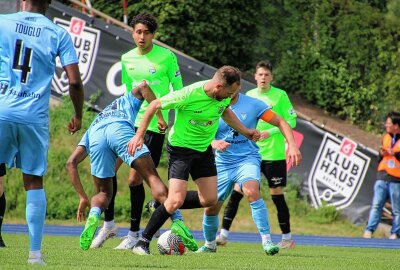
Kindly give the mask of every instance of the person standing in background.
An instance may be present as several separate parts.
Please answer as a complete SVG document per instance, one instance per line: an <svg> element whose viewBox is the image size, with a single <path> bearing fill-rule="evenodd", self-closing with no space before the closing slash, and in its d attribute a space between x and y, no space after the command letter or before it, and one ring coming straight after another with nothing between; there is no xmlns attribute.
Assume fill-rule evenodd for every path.
<svg viewBox="0 0 400 270"><path fill-rule="evenodd" d="M368 222L363 235L364 238L371 238L374 231L376 230L382 215L382 210L387 199L389 197L391 202L393 219L390 239L398 239L400 236L400 112L391 112L387 114L385 125L386 132L382 139L382 145L379 151L380 157L381 159L378 166L377 179L374 186L374 194Z"/></svg>

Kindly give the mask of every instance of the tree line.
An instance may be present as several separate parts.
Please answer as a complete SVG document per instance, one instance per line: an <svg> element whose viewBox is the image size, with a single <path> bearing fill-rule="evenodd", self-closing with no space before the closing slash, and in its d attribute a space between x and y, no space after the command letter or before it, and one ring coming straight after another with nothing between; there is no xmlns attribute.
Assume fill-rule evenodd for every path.
<svg viewBox="0 0 400 270"><path fill-rule="evenodd" d="M400 1L396 0L250 0L231 1L227 0L189 1L169 0L128 0L128 13L130 18L141 12L147 12L157 16L159 27L156 35L157 39L199 60L216 67L226 64L234 65L249 74L253 74L255 64L261 59L269 59L274 65L275 80L274 84L313 103L333 115L350 121L368 130L380 130L384 115L391 110L400 110ZM123 13L121 0L94 0L93 7L122 21Z"/></svg>

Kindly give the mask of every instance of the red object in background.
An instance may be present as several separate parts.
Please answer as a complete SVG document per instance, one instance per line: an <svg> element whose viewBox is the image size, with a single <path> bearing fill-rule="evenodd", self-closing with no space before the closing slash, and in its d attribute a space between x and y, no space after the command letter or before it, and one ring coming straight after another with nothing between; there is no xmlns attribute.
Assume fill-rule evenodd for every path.
<svg viewBox="0 0 400 270"><path fill-rule="evenodd" d="M349 157L353 154L357 146L357 143L354 142L347 138L344 138L342 141L340 148L340 152Z"/></svg>
<svg viewBox="0 0 400 270"><path fill-rule="evenodd" d="M84 29L85 23L85 21L75 17L72 17L71 20L69 31L71 33L79 36Z"/></svg>
<svg viewBox="0 0 400 270"><path fill-rule="evenodd" d="M299 150L304 138L304 135L301 133L300 133L295 130L293 130L293 133L296 144ZM289 171L291 167L291 163L286 159L287 171ZM286 154L287 156L288 150L287 143L285 143L285 148Z"/></svg>

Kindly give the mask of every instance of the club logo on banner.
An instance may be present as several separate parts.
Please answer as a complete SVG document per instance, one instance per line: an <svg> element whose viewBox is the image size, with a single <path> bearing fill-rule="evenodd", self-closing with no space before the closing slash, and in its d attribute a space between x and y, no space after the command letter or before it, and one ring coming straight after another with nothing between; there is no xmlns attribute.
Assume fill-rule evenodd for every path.
<svg viewBox="0 0 400 270"><path fill-rule="evenodd" d="M100 31L94 28L89 27L85 25L85 21L75 17L72 17L70 22L59 18L55 17L54 19L54 23L62 27L68 31L71 36L79 61L79 67L83 84L86 84L90 79L93 69L99 45L100 35ZM57 57L56 70L52 82L52 86L59 94L66 94L68 91L68 79L66 74L62 67L60 60Z"/></svg>
<svg viewBox="0 0 400 270"><path fill-rule="evenodd" d="M334 206L338 209L342 209L350 205L356 196L363 182L370 162L370 158L362 153L356 150L358 144L345 137L341 142L338 138L326 133L314 161L308 180L309 190L313 205L317 208L321 206L325 203Z"/></svg>

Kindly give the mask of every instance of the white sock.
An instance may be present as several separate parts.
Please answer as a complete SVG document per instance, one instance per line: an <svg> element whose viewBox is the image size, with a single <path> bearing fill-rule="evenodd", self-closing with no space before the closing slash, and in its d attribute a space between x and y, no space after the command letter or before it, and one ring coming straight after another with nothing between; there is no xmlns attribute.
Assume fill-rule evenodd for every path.
<svg viewBox="0 0 400 270"><path fill-rule="evenodd" d="M288 234L282 234L282 240L290 240L292 238L291 233L286 233Z"/></svg>
<svg viewBox="0 0 400 270"><path fill-rule="evenodd" d="M130 231L129 230L128 237L134 238L138 238L139 236L139 231L134 231L136 232Z"/></svg>
<svg viewBox="0 0 400 270"><path fill-rule="evenodd" d="M114 220L110 220L112 221L104 221L103 228L110 229L115 227L115 224Z"/></svg>
<svg viewBox="0 0 400 270"><path fill-rule="evenodd" d="M221 235L226 238L228 238L229 235L229 231L225 229L221 229L220 234Z"/></svg>
<svg viewBox="0 0 400 270"><path fill-rule="evenodd" d="M261 235L262 241L262 245L264 246L266 242L267 241L269 241L267 240L271 241L271 235L269 234L263 234Z"/></svg>
<svg viewBox="0 0 400 270"><path fill-rule="evenodd" d="M215 240L210 242L208 241L205 242L205 246L211 249L215 249L216 247L216 241Z"/></svg>
<svg viewBox="0 0 400 270"><path fill-rule="evenodd" d="M38 250L34 251L30 251L29 253L29 257L32 258L40 258L42 257L41 250Z"/></svg>

